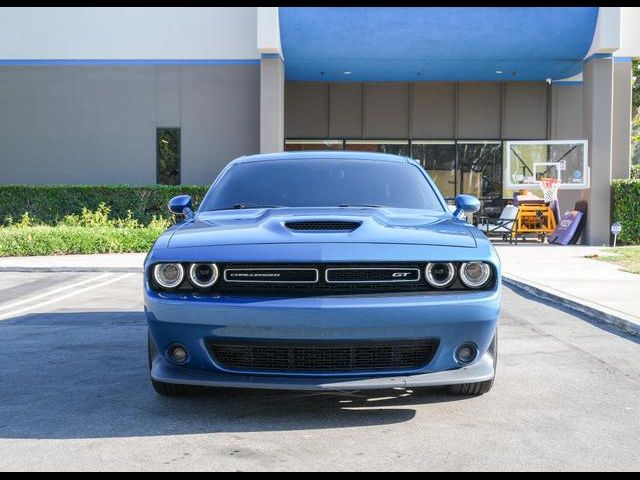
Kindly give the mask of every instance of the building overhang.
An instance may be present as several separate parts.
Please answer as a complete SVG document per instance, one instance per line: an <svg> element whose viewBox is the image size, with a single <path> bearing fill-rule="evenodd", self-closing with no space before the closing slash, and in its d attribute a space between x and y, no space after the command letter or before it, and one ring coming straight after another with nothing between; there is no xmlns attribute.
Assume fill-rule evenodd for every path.
<svg viewBox="0 0 640 480"><path fill-rule="evenodd" d="M598 15L598 7L493 7L489 8L459 7L354 7L333 8L312 7L279 7L280 32L287 80L322 81L538 81L563 79L581 73L584 58L592 45Z"/></svg>

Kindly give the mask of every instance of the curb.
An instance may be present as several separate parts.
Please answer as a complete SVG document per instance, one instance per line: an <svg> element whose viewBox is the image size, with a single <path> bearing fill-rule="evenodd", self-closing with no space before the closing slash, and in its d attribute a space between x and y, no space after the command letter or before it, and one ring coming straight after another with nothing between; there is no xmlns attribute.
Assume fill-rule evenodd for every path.
<svg viewBox="0 0 640 480"><path fill-rule="evenodd" d="M513 278L509 278L503 274L502 280L504 284L513 288L530 294L536 297L564 307L578 313L586 315L596 322L613 327L629 335L636 336L640 336L640 324L636 323L629 318L586 305L579 299L574 299L565 295L557 294L550 290L543 289Z"/></svg>
<svg viewBox="0 0 640 480"><path fill-rule="evenodd" d="M90 272L105 273L143 273L143 267L66 267L62 266L60 267L0 267L0 272L14 272L59 273L63 272L68 273L86 273Z"/></svg>

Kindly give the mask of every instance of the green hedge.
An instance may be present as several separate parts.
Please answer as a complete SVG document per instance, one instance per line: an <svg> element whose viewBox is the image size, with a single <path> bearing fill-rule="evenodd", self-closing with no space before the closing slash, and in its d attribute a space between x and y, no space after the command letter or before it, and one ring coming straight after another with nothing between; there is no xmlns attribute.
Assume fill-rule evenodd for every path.
<svg viewBox="0 0 640 480"><path fill-rule="evenodd" d="M35 226L26 228L14 227L0 228L0 257L7 256L22 256L72 254L119 253L128 252L147 252L164 229L147 227L139 228L95 227L45 226Z"/></svg>
<svg viewBox="0 0 640 480"><path fill-rule="evenodd" d="M632 179L628 180L614 180L612 184L613 220L621 223L622 227L622 231L618 237L619 242L623 244L640 244L640 179Z"/></svg>
<svg viewBox="0 0 640 480"><path fill-rule="evenodd" d="M169 219L171 215L167 208L167 203L174 195L187 194L193 197L196 208L210 187L189 185L173 186L156 185L148 186L114 185L0 185L0 225L7 225L9 217L16 221L27 211L34 223L53 225L69 214L80 214L84 206L93 211L103 202L111 208L111 217L117 219L126 219L128 210L132 211L132 217L144 224L149 223L154 215Z"/></svg>

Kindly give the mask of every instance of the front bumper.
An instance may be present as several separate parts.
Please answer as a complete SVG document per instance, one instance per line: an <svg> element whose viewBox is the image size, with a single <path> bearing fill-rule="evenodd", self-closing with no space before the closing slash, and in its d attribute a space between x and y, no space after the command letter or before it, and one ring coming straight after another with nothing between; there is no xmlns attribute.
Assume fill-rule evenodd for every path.
<svg viewBox="0 0 640 480"><path fill-rule="evenodd" d="M495 334L500 305L500 284L494 290L473 292L441 292L437 293L290 298L277 298L226 296L214 297L175 293L158 293L145 287L145 308L152 341L157 351L152 360L151 376L154 380L170 383L209 386L307 390L340 390L447 385L490 380L494 376L493 357L489 348ZM327 374L228 370L215 362L206 346L206 341L225 340L297 340L319 342L373 340L402 340L438 338L439 346L431 362L419 370ZM458 346L470 341L478 347L479 354L476 361L462 369L455 359L454 353ZM174 365L166 353L169 346L176 343L184 345L189 351L189 361L183 366Z"/></svg>
<svg viewBox="0 0 640 480"><path fill-rule="evenodd" d="M470 366L453 370L400 376L342 378L336 377L289 377L248 375L219 372L203 372L174 366L161 356L157 357L152 366L151 376L154 380L168 383L212 387L289 390L327 391L371 390L380 389L429 387L479 382L491 380L495 375L493 354L488 351L483 355L481 359Z"/></svg>

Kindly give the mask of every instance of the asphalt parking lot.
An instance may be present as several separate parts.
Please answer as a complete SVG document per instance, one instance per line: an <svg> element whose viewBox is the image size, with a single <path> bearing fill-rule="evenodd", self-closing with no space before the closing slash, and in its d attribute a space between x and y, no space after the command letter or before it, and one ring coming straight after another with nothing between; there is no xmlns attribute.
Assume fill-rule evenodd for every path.
<svg viewBox="0 0 640 480"><path fill-rule="evenodd" d="M2 342L0 373L0 470L312 470L466 470L479 469L638 470L640 466L640 341L504 288L500 354L497 380L490 394L473 398L447 396L441 389L326 394L240 390L211 390L174 400L156 396L148 381L145 320L141 303L142 275L135 273L1 273L0 278L0 338Z"/></svg>

